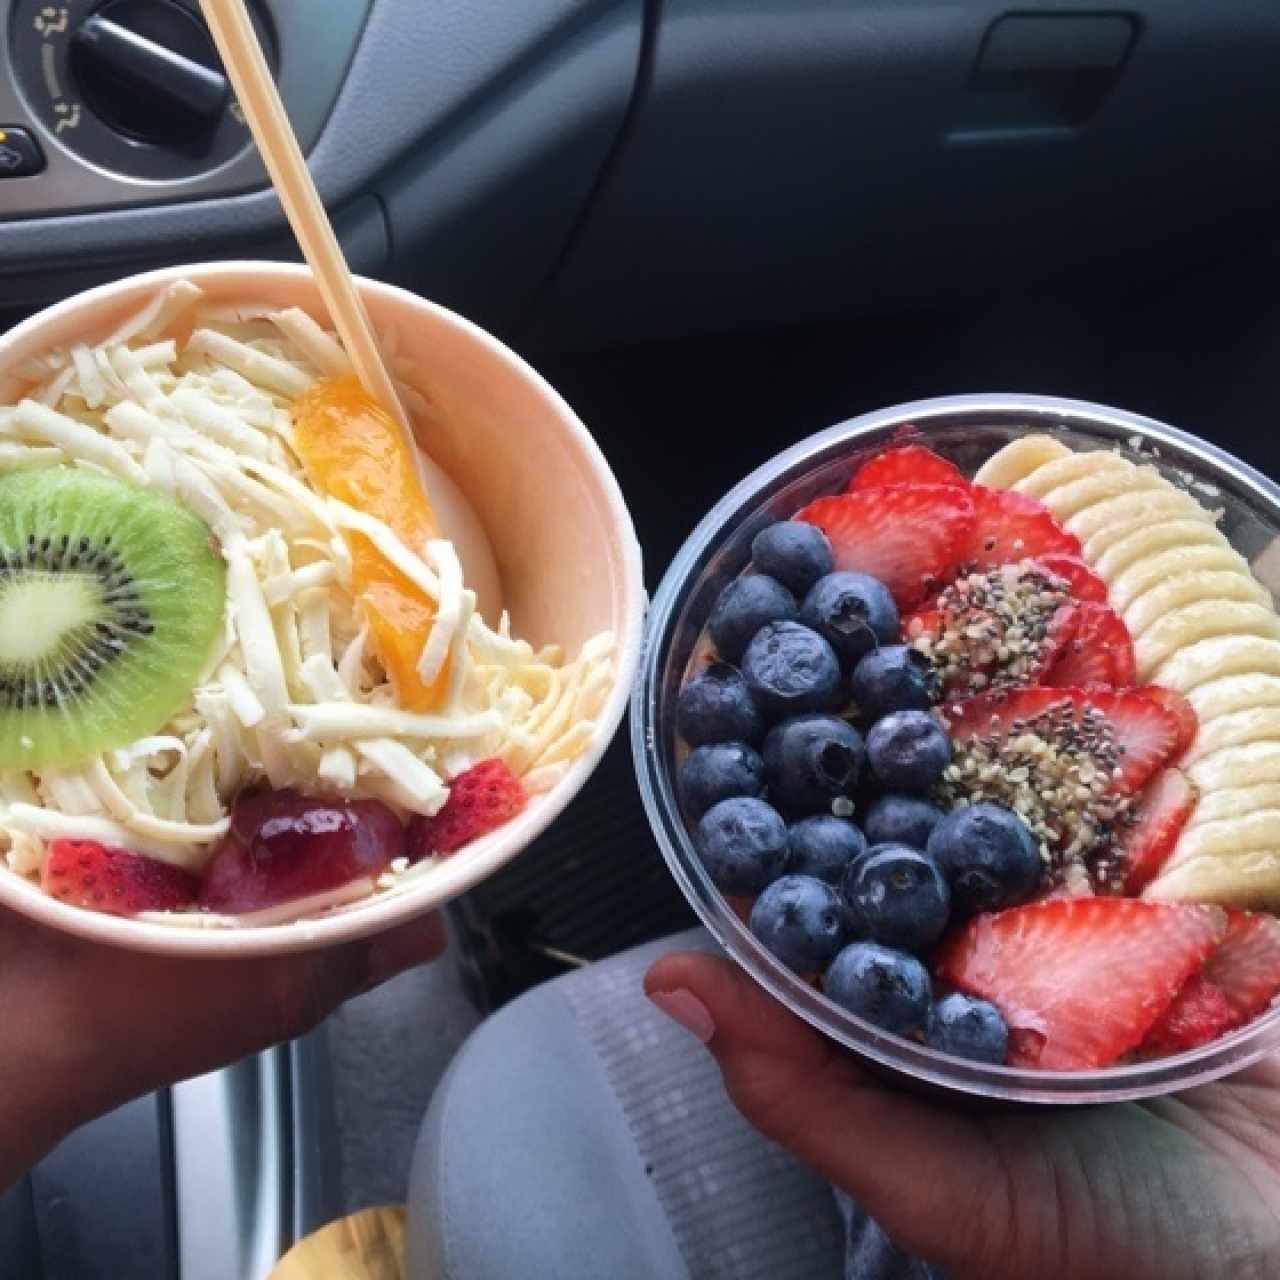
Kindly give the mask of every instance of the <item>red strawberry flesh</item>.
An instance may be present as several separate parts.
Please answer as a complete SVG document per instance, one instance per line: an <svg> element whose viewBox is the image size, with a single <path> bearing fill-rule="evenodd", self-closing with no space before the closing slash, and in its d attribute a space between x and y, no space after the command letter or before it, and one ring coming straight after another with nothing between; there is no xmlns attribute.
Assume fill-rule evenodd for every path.
<svg viewBox="0 0 1280 1280"><path fill-rule="evenodd" d="M410 857L415 860L432 855L449 854L502 825L518 814L527 804L527 795L522 783L501 760L495 758L480 762L454 779L450 785L450 794L443 808L433 817L417 817L409 824L408 843Z"/></svg>
<svg viewBox="0 0 1280 1280"><path fill-rule="evenodd" d="M953 736L961 740L992 735L1003 739L1015 728L1020 732L1048 732L1062 722L1055 736L1072 735L1072 729L1086 731L1073 736L1101 740L1103 760L1099 761L1119 771L1113 782L1116 789L1129 795L1141 788L1173 755L1182 734L1177 716L1168 708L1163 694L1154 695L1145 688L1123 690L1031 687L1002 694L986 695L942 707ZM1051 714L1054 723L1038 719ZM1086 732L1098 727L1099 733ZM1115 751L1106 750L1113 743Z"/></svg>
<svg viewBox="0 0 1280 1280"><path fill-rule="evenodd" d="M1153 880L1169 857L1181 831L1197 803L1197 792L1184 773L1175 768L1167 768L1154 778L1141 794L1133 814L1133 824L1118 841L1117 855L1125 893L1136 896Z"/></svg>
<svg viewBox="0 0 1280 1280"><path fill-rule="evenodd" d="M937 595L927 608L910 615L903 622L904 639L930 660L947 697L963 697L988 689L1039 684L1056 664L1075 631L1075 611L1063 580L1047 573L1039 562L1027 561L962 575Z"/></svg>
<svg viewBox="0 0 1280 1280"><path fill-rule="evenodd" d="M1055 1071L1106 1067L1139 1045L1191 976L1199 970L1223 933L1223 914L1215 908L1197 905L1163 904L1115 898L1084 898L1047 901L975 918L947 938L935 954L935 971L943 983L991 1001L1000 1009L1011 1029L1010 1064Z"/></svg>
<svg viewBox="0 0 1280 1280"><path fill-rule="evenodd" d="M997 490L978 485L971 485L975 519L968 541L960 550L958 559L963 563L981 569L1031 558L1061 554L1080 557L1082 549L1078 539L1063 529L1045 506L1034 499L1010 490Z"/></svg>
<svg viewBox="0 0 1280 1280"><path fill-rule="evenodd" d="M1170 759L1176 762L1194 742L1199 726L1198 716L1187 698L1175 691L1156 685L1145 686L1145 692L1173 716L1177 724L1177 738Z"/></svg>
<svg viewBox="0 0 1280 1280"><path fill-rule="evenodd" d="M132 851L90 840L60 838L49 841L42 873L42 887L50 895L70 904L105 913L126 916L149 911L175 911L194 905L200 887L197 878L186 870Z"/></svg>
<svg viewBox="0 0 1280 1280"><path fill-rule="evenodd" d="M1167 1056L1194 1048L1217 1039L1234 1025L1235 1015L1222 990L1198 973L1189 979L1170 1006L1156 1022L1140 1046L1143 1055L1151 1057Z"/></svg>
<svg viewBox="0 0 1280 1280"><path fill-rule="evenodd" d="M881 580L889 588L901 610L912 609L949 579L971 534L974 517L973 504L966 490L950 485L897 484L814 500L793 517L816 525L824 531L832 545L836 569L866 573Z"/></svg>
<svg viewBox="0 0 1280 1280"><path fill-rule="evenodd" d="M1233 1025L1242 1025L1264 1011L1280 993L1280 921L1269 914L1234 911L1228 913L1227 936L1205 966L1204 976L1222 991L1235 1016Z"/></svg>
<svg viewBox="0 0 1280 1280"><path fill-rule="evenodd" d="M259 789L242 793L233 805L230 829L216 847L206 868L200 904L212 911L231 913L249 912L336 889L363 877L375 877L404 852L404 829L393 811L376 799L345 800L310 797L291 789L275 790Z"/></svg>
<svg viewBox="0 0 1280 1280"><path fill-rule="evenodd" d="M1066 582L1072 599L1083 602L1107 603L1109 591L1104 581L1095 574L1080 556L1063 553L1045 553L1035 557L1037 563Z"/></svg>
<svg viewBox="0 0 1280 1280"><path fill-rule="evenodd" d="M1044 890L1064 885L1076 893L1094 887L1107 892L1120 891L1124 877L1113 846L1113 834L1125 830L1134 795L1169 758L1177 738L1177 719L1143 690L1067 689L1028 687L946 702L942 708L953 742L953 758L939 790L944 805L985 800L1017 809L1039 841L1046 857Z"/></svg>
<svg viewBox="0 0 1280 1280"><path fill-rule="evenodd" d="M968 490L970 483L956 466L922 445L912 444L887 450L861 466L852 479L847 491L852 492L893 484L934 484L949 485Z"/></svg>
<svg viewBox="0 0 1280 1280"><path fill-rule="evenodd" d="M1082 602L1076 605L1076 618L1073 632L1056 663L1052 667L1045 683L1059 687L1095 687L1126 688L1136 682L1136 663L1131 637L1122 619L1108 605L1095 602Z"/></svg>

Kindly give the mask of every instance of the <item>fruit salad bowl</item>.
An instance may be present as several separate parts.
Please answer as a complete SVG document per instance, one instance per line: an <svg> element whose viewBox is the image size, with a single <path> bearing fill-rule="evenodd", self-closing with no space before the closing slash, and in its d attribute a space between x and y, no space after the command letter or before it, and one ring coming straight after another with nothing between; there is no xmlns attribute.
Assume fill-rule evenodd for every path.
<svg viewBox="0 0 1280 1280"><path fill-rule="evenodd" d="M1063 462L1055 475L1072 488L1053 488L1044 501L1072 528L1071 514L1126 487L1162 486L1150 524L1177 518L1189 544L1208 544L1214 537L1183 517L1189 499L1219 514L1216 525L1230 545L1218 538L1212 551L1194 549L1187 564L1229 564L1249 581L1215 579L1227 603L1213 602L1220 619L1206 622L1202 606L1188 605L1151 570L1143 589L1164 592L1168 608L1191 609L1179 618L1196 631L1188 640L1189 657L1178 653L1166 623L1142 630L1150 622L1138 604L1125 609L1115 596L1111 600L1139 632L1135 646L1122 635L1125 672L1106 666L1115 660L1106 631L1076 632L1073 644L1055 651L1061 686L1088 686L1056 697L1076 700L1072 746L1082 736L1087 749L1096 730L1094 703L1105 708L1164 702L1171 737L1181 733L1177 756L1165 743L1165 757L1199 780L1194 795L1214 809L1205 818L1225 818L1236 788L1259 783L1270 767L1271 745L1232 746L1251 735L1230 736L1230 730L1257 717L1250 698L1254 668L1280 675L1280 666L1269 666L1276 629L1270 596L1280 589L1280 486L1205 440L1150 419L1100 405L1048 397L997 394L948 397L907 404L855 418L801 442L756 470L721 500L694 531L670 567L654 599L632 704L632 744L643 798L654 832L672 873L705 925L738 964L794 1013L883 1073L925 1090L1001 1104L1089 1104L1157 1096L1204 1083L1246 1066L1280 1047L1280 1009L1273 1006L1280 989L1280 929L1271 915L1279 904L1272 889L1258 886L1275 878L1276 846L1254 839L1251 853L1227 866L1204 851L1216 848L1196 826L1177 837L1193 803L1182 771L1166 769L1164 790L1144 780L1134 815L1126 817L1125 858L1091 865L1087 874L1113 878L1108 886L1061 883L1043 889L1031 902L1022 888L999 904L966 908L995 914L955 915L974 881L955 876L946 858L965 858L927 836L911 842L930 856L908 853L906 857L943 867L959 941L926 925L926 941L890 942L918 956L927 970L907 959L928 987L931 972L936 1000L948 989L990 1011L1008 991L980 969L992 935L1005 946L999 962L1022 966L1019 979L1034 986L1056 966L1070 970L1071 957L1055 953L1055 933L1095 926L1094 914L1111 920L1114 944L1123 930L1129 934L1119 949L1133 973L1115 972L1111 985L1142 984L1147 966L1165 963L1169 941L1155 933L1143 938L1139 927L1145 920L1175 920L1214 935L1188 964L1173 974L1163 1002L1162 1041L1130 1042L1131 1051L1112 1055L1105 1065L1091 1065L1086 1057L1067 1068L1039 1047L1033 1065L1016 1049L1011 1022L1007 1051L981 1061L982 1054L943 1049L921 1022L913 1033L897 1034L858 1012L858 999L848 998L852 967L842 962L868 938L877 943L902 922L884 918L884 898L916 875L938 877L937 870L906 865L907 880L875 882L877 842L899 837L873 836L869 855L862 835L851 855L811 838L799 840L797 814L814 814L815 804L804 805L804 774L787 776L787 731L795 738L798 719L778 720L820 705L828 719L839 716L861 727L867 741L845 749L839 724L829 731L830 760L857 758L863 771L879 771L876 737L884 718L867 731L865 699L877 688L893 688L894 672L879 671L880 686L868 685L863 666L830 675L835 692L818 692L819 702L787 701L795 691L777 671L778 653L786 653L794 637L781 633L809 626L828 637L839 661L842 635L823 628L821 594L832 580L814 576L832 572L831 558L810 573L803 566L809 539L758 538L770 526L795 532L796 523L809 522L823 529L835 550L833 579L850 566L872 574L857 536L841 544L844 495L870 481L871 470L856 480L861 468L876 458L876 485L922 477L889 475L905 446L925 446L941 462L927 462L941 477L923 476L925 484L968 483L994 455L1014 457L1021 465L1001 480L990 467L972 492L1012 486L1019 477L1072 451L1107 457L1087 475L1082 465ZM1169 1027L1171 993L1217 971L1196 968L1212 950L1241 920L1265 937L1265 952L1241 956L1234 976L1222 978L1225 990L1238 978L1255 986L1263 970L1268 984L1263 997L1250 1005L1248 1021L1222 1019L1214 1033L1196 1034L1198 1010L1188 1007L1182 1023ZM952 735L952 750L967 736L963 724L981 707L981 733L1000 719L1002 699L1022 707L1029 691L1011 686L998 693L983 687L992 677L987 673L936 697L930 711ZM1164 674L1185 690L1202 682L1206 673L1187 669L1207 653L1220 658L1223 676L1213 690L1240 694L1239 706L1216 707L1201 700L1208 741L1193 740L1197 719L1187 722L1185 698L1149 691ZM938 537L936 526L946 519L945 503L935 497L932 512L914 513L900 495L883 526L897 523L896 543L880 556L884 564L911 557ZM1075 601L1106 601L1109 588L1123 594L1125 584L1105 571L1116 561L1096 558L1084 567L1086 533L1097 532L1087 515L1073 523L1084 531L1057 573L1081 572ZM902 634L895 613L892 632L866 641L877 650L891 638L907 647L921 634L920 609L945 598L936 594L939 584L927 580L902 609ZM772 607L763 587L740 593L731 611L724 603L727 586L764 574L786 582L788 573L799 576L785 614ZM862 786L832 787L833 802L803 822L864 821L865 776ZM1125 772L1139 768L1146 748L1141 731L1104 762L1116 788L1123 789ZM712 727L691 731L692 704L682 694L713 660L716 688L699 694L698 710ZM800 641L793 664L811 689L827 678L816 655L802 652L810 637ZM1087 1022L1090 999L1096 999L1099 1025L1112 1014L1106 990L1080 993L1072 1017ZM714 744L729 739L744 739L724 755L708 756L695 772L685 768L698 742ZM1031 438L1052 440L1043 456L1027 462L1008 446ZM838 876L825 878L837 888L834 896L813 879L823 879L822 860L847 858ZM927 894L915 902L907 930L918 930L932 903ZM1000 933L1003 908L1007 922L1024 912L1037 928ZM930 668L949 679L968 680L976 666L961 664L951 668ZM803 879L807 883L781 895L768 912L762 911L770 890ZM1192 642L1231 629L1237 619L1243 636L1225 641ZM1027 723L1023 718L1001 740L970 731L967 739L1005 743ZM1137 475L1130 463L1143 467L1140 480L1117 482L1093 471ZM1080 615L1113 619L1109 604L1088 605ZM859 623L876 628L875 605L862 602ZM843 933L841 942L824 951L821 933L826 928ZM798 919L809 931L799 944L784 935ZM1236 781L1225 776L1237 762L1257 775ZM1208 832L1221 842L1234 828L1220 820ZM1021 676L1023 683L1054 685L1053 677ZM728 846L746 830L747 853ZM755 710L733 701L744 688ZM1013 531L1013 545L1024 555L1021 529ZM880 898L859 897L870 881ZM962 799L947 821L976 801ZM1035 632L1050 645L1053 626ZM1145 521L1130 518L1129 530L1136 533ZM1224 709L1232 714L1210 723L1208 717ZM1248 887L1238 884L1241 867L1247 868ZM906 762L915 768L924 757L917 752ZM1171 792L1167 780L1176 776L1182 787ZM912 791L910 777L894 790ZM780 700L792 708L780 710L769 700ZM745 806L758 805L767 822ZM1213 530L1211 515L1196 515ZM1172 485L1181 491L1175 498L1165 494ZM701 752L722 750L714 745L696 748ZM1230 602L1233 593L1249 604ZM858 887L850 889L860 865ZM1206 767L1200 759L1215 751ZM1206 799L1213 787L1226 788ZM717 733L716 718L727 727ZM1042 1052L1054 1065L1043 1066ZM987 552L999 538L988 538ZM940 765L937 786L944 787ZM784 819L769 814L775 806Z"/></svg>
<svg viewBox="0 0 1280 1280"><path fill-rule="evenodd" d="M427 525L405 504L374 522L365 497L389 501L395 456L380 472L350 452L351 432L321 433L338 399L314 402L303 426L306 384L342 387L347 400L362 395L334 338L310 273L300 265L240 262L185 266L139 275L76 295L0 336L1 477L28 504L34 486L55 472L128 492L181 498L203 522L214 560L227 558L225 622L215 600L213 624L230 659L201 648L164 728L105 742L93 758L106 808L72 798L59 760L50 773L15 778L3 801L5 827L19 811L45 844L44 870L0 855L0 906L102 943L169 955L244 956L300 951L374 934L446 903L517 856L574 799L615 732L627 705L641 640L645 600L640 556L627 506L595 440L560 396L501 342L448 310L381 282L358 282L425 451ZM235 906L257 853L216 854L249 817L267 779L281 797L263 821L306 834L307 816L290 816L313 793L345 806L323 816L401 851L418 822L433 840L420 856L371 861L355 839L328 848L311 841L331 883L282 873L269 909ZM226 763L242 779L229 786L208 758L204 818L192 806L188 774L168 814L153 796L195 743L211 741L196 725L212 688L227 707L267 652L289 672L286 688L276 665L279 716L256 694L239 704ZM501 676L502 708L481 709L489 746L458 750L448 735L437 752L428 735L437 719L473 716L467 702L491 670L518 674ZM298 587L326 594L321 653L309 668L320 697L340 700L299 708L307 636ZM324 746L305 716L364 717L377 728L360 744ZM393 611L430 587L443 641L432 659L413 613ZM79 874L74 849L78 813L89 841L78 868L116 869L116 905ZM284 560L274 590L261 582L242 599L232 581L271 573L262 557L302 547L303 559ZM350 590L345 606L355 656L343 674L335 592ZM560 714L556 735L525 730L533 707ZM128 792L127 771L145 754L163 763L141 777L143 791ZM392 621L416 638L393 671ZM254 650L243 600L255 600L266 629ZM433 704L400 701L404 688L444 691ZM219 891L225 904L209 909L214 860L228 876ZM304 523L345 515L336 538ZM182 582L193 616L208 584ZM523 762L497 759L518 729ZM376 404L341 423L382 424ZM125 628L150 640L149 624L122 614ZM221 593L224 571L215 562L200 569ZM200 399L206 386L232 393L219 404ZM72 846L51 880L51 849ZM174 813L199 846L174 838ZM253 849L273 857L261 822ZM165 894L175 885L186 896L169 911ZM57 824L47 831L42 816L58 800ZM257 505L237 505L235 491L253 492ZM263 339L264 326L279 322L279 341Z"/></svg>

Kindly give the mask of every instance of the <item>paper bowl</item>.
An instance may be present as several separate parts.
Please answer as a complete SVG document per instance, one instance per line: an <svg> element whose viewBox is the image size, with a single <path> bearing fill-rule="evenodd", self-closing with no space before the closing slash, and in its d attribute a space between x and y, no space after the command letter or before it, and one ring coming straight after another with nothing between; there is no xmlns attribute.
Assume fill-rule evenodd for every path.
<svg viewBox="0 0 1280 1280"><path fill-rule="evenodd" d="M275 925L216 927L151 923L84 910L59 902L0 863L0 904L51 927L111 945L170 955L267 955L322 947L377 933L440 906L493 873L517 855L563 811L593 771L623 717L638 658L645 606L640 549L618 484L590 433L565 402L530 366L490 334L444 308L387 284L362 279L358 284L375 327L395 327L403 354L412 357L438 411L424 446L462 492L489 537L514 631L535 645L557 642L572 656L586 639L605 630L616 634L615 677L594 740L553 789L535 798L520 816L399 888L308 918ZM321 320L325 313L308 268L290 264L239 262L180 267L141 274L76 295L32 317L0 338L0 403L8 403L19 388L14 370L27 357L106 332L174 280L190 279L214 301L255 301L275 307L299 306Z"/></svg>

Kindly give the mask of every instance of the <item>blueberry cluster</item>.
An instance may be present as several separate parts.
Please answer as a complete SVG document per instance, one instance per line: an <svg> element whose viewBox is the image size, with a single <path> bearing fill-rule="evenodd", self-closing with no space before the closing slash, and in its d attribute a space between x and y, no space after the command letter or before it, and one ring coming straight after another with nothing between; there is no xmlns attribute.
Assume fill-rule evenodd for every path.
<svg viewBox="0 0 1280 1280"><path fill-rule="evenodd" d="M950 761L950 739L930 710L937 696L930 667L915 651L899 643L899 616L893 597L881 582L867 574L835 571L830 543L815 526L786 520L763 531L753 542L753 570L727 585L714 606L707 628L719 659L686 683L677 703L677 729L691 748L679 771L679 792L706 870L722 893L756 898L749 914L752 932L777 958L801 975L822 975L823 990L838 1004L881 1027L964 1057L1003 1062L1008 1034L998 1010L985 1002L958 993L935 1001L929 976L919 957L935 944L952 921L978 911L1002 909L1028 898L1039 880L1039 851L1024 823L1009 810L985 803L945 814L927 797Z"/></svg>

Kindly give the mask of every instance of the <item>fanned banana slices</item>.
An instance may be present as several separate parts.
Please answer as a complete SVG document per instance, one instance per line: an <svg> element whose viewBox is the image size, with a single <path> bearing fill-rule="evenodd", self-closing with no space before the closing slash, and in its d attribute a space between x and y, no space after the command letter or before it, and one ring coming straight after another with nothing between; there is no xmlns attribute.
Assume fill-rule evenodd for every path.
<svg viewBox="0 0 1280 1280"><path fill-rule="evenodd" d="M1139 680L1183 692L1198 714L1199 731L1181 764L1200 798L1166 865L1143 893L1148 898L1198 901L1238 907L1280 909L1280 625L1271 596L1217 526L1217 516L1152 466L1139 464L1111 451L1075 452L1047 435L1028 435L999 450L977 473L977 483L1019 491L1044 503L1065 528L1080 539L1085 559L1107 585L1110 602L1133 636Z"/></svg>

